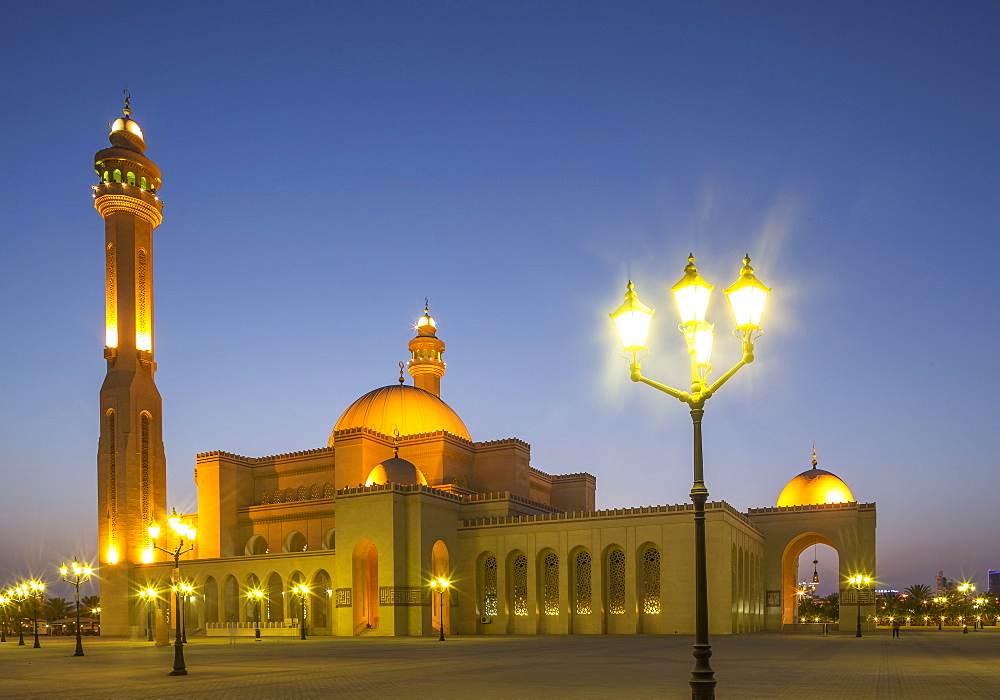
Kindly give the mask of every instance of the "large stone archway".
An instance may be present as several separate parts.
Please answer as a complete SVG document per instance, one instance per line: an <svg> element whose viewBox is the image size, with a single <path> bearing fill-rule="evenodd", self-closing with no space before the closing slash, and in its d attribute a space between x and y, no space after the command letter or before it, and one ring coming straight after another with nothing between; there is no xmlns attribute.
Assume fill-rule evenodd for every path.
<svg viewBox="0 0 1000 700"><path fill-rule="evenodd" d="M874 503L851 503L749 509L748 515L753 525L764 535L765 553L762 572L765 591L765 630L778 631L794 621L797 582L795 578L797 558L802 551L813 544L825 544L835 549L839 556L840 617L842 621L855 620L858 612L856 592L848 589L847 580L852 575L861 572L876 579L876 511ZM860 615L865 626L871 626L867 621L875 614L874 597L862 594Z"/></svg>

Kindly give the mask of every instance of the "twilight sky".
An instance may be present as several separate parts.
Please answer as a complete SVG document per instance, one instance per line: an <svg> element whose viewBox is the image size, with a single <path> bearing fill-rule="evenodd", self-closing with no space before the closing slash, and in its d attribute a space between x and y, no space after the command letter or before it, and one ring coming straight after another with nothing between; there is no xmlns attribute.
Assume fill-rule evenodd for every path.
<svg viewBox="0 0 1000 700"><path fill-rule="evenodd" d="M735 280L744 252L773 291L755 361L708 403L705 422L706 474L711 496L742 509L772 505L785 482L808 467L814 440L822 467L843 477L859 500L878 502L878 579L887 586L931 583L938 570L985 585L985 570L1000 567L997 395L998 138L999 5L994 2L919 3L375 2L345 3L20 3L5 10L1 161L7 176L0 200L0 459L5 495L0 513L0 580L51 573L63 557L96 556L96 453L103 360L103 224L91 206L92 154L107 145L107 123L119 116L124 85L163 180L164 222L155 234L157 382L163 397L170 506L195 509L194 454L215 449L260 456L323 446L340 412L365 391L393 382L426 295L448 348L441 396L461 414L476 441L518 436L532 445L532 466L553 473L588 471L598 478L599 508L685 502L691 481L690 422L683 404L630 381L609 321L630 276L655 315L645 373L662 382L683 386L689 369L668 288L679 279L689 250L718 292ZM739 357L721 292L708 317L717 323L715 377Z"/></svg>

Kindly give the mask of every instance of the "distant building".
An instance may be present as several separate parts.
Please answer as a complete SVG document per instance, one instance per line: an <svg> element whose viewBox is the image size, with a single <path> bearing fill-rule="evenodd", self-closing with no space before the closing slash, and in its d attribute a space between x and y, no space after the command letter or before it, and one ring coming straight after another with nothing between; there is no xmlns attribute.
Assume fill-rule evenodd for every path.
<svg viewBox="0 0 1000 700"><path fill-rule="evenodd" d="M1000 595L1000 571L994 570L988 570L988 593L995 596Z"/></svg>
<svg viewBox="0 0 1000 700"><path fill-rule="evenodd" d="M957 589L958 584L955 580L947 578L944 574L943 570L939 570L939 574L935 578L935 590L937 595L944 595L953 592Z"/></svg>

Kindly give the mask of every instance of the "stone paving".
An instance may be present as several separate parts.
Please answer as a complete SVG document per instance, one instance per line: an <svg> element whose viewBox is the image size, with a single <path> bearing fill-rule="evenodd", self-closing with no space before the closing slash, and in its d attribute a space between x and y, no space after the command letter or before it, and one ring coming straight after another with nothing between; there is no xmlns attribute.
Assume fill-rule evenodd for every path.
<svg viewBox="0 0 1000 700"><path fill-rule="evenodd" d="M189 676L170 677L174 648L116 639L84 638L85 657L73 657L73 638L43 638L40 650L10 642L0 645L0 698L148 698L218 699L376 698L509 699L690 698L687 682L692 664L690 636L671 636L527 636L453 637L442 643L432 638L266 638L259 643L250 638L194 638L184 647ZM904 629L900 640L892 640L887 631L870 632L860 639L847 632L824 637L817 633L760 634L713 637L713 663L718 681L717 697L742 699L911 698L919 699L1000 698L1000 631L971 632Z"/></svg>

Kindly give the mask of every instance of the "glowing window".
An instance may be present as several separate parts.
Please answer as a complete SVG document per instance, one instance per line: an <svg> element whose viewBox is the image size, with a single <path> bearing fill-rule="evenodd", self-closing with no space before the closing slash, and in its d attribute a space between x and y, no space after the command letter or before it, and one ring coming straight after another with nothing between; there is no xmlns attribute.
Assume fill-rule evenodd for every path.
<svg viewBox="0 0 1000 700"><path fill-rule="evenodd" d="M559 571L558 558L555 553L549 552L545 557L543 561L543 612L547 615L559 615Z"/></svg>
<svg viewBox="0 0 1000 700"><path fill-rule="evenodd" d="M661 610L660 583L660 569L661 555L657 547L649 546L643 554L643 612L649 614L659 614Z"/></svg>
<svg viewBox="0 0 1000 700"><path fill-rule="evenodd" d="M588 552L584 551L577 554L575 561L574 609L576 614L592 614L592 589L591 585L592 563L592 557Z"/></svg>
<svg viewBox="0 0 1000 700"><path fill-rule="evenodd" d="M626 559L624 551L615 548L608 556L608 612L613 615L625 615L625 595L626 591L625 580L625 565Z"/></svg>
<svg viewBox="0 0 1000 700"><path fill-rule="evenodd" d="M519 554L513 559L512 584L512 600L515 616L528 616L527 597L527 559L525 555Z"/></svg>
<svg viewBox="0 0 1000 700"><path fill-rule="evenodd" d="M495 556L491 555L483 561L483 607L484 615L489 616L496 616L498 612L497 569L497 560Z"/></svg>

